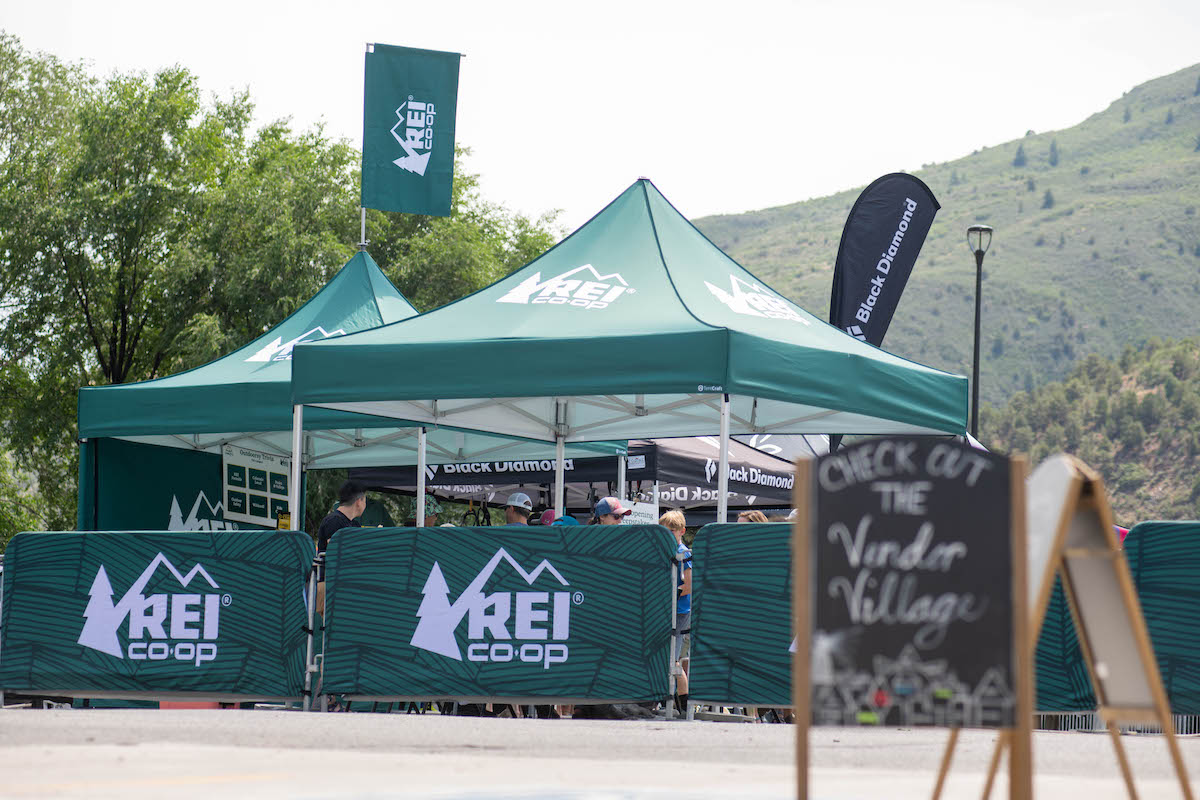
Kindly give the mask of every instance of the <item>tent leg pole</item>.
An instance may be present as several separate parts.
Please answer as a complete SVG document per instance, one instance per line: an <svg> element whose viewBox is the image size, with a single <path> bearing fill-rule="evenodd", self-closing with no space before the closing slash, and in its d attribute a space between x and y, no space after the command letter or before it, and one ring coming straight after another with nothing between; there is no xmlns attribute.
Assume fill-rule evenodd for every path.
<svg viewBox="0 0 1200 800"><path fill-rule="evenodd" d="M426 467L427 445L427 430L423 426L418 429L418 453L417 476L416 521L416 527L424 527L426 515Z"/></svg>
<svg viewBox="0 0 1200 800"><path fill-rule="evenodd" d="M311 711L312 701L312 677L316 670L314 658L314 633L317 567L315 559L309 574L307 590L307 618L308 622L305 663L305 670L303 700L303 712Z"/></svg>
<svg viewBox="0 0 1200 800"><path fill-rule="evenodd" d="M291 454L292 454L289 493L289 510L293 516L292 530L304 531L304 519L298 516L302 513L301 504L301 493L303 454L303 405L293 405L292 441Z"/></svg>
<svg viewBox="0 0 1200 800"><path fill-rule="evenodd" d="M724 394L722 401L720 423L720 447L718 485L718 500L716 522L721 523L726 523L728 514L728 459L730 432L730 405L729 394Z"/></svg>
<svg viewBox="0 0 1200 800"><path fill-rule="evenodd" d="M565 443L562 433L555 433L555 474L554 497L555 517L560 517L564 514L565 498L564 474L565 470Z"/></svg>
<svg viewBox="0 0 1200 800"><path fill-rule="evenodd" d="M617 479L618 485L617 497L623 504L627 499L627 478L626 480L627 456L621 453L618 457L617 467L618 467Z"/></svg>

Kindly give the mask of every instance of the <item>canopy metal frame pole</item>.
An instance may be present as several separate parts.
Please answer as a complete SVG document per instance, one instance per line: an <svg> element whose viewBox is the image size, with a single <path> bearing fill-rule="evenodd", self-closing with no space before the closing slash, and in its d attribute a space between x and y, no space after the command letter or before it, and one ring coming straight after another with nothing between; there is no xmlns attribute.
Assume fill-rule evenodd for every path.
<svg viewBox="0 0 1200 800"><path fill-rule="evenodd" d="M730 403L729 394L724 394L722 400L720 422L720 447L718 485L718 501L716 521L720 523L726 523L728 514L728 459L730 436Z"/></svg>
<svg viewBox="0 0 1200 800"><path fill-rule="evenodd" d="M315 558L310 570L306 594L307 616L307 633L303 698L303 712L311 711L312 703L312 678L317 669L314 658L314 631L317 578L317 562Z"/></svg>
<svg viewBox="0 0 1200 800"><path fill-rule="evenodd" d="M366 236L366 207L360 207L361 216L360 217L360 237L359 248L361 252L366 252L368 243Z"/></svg>
<svg viewBox="0 0 1200 800"><path fill-rule="evenodd" d="M416 517L416 527L425 527L426 507L426 468L427 446L427 429L423 426L418 429L418 440Z"/></svg>
<svg viewBox="0 0 1200 800"><path fill-rule="evenodd" d="M555 462L554 495L554 508L556 517L561 517L565 512L565 440L567 429L567 412L566 405L560 399L555 399L554 420Z"/></svg>
<svg viewBox="0 0 1200 800"><path fill-rule="evenodd" d="M565 463L564 455L565 449L565 441L563 435L559 432L555 433L555 472L554 499L555 517L561 517L565 512L565 487L564 483Z"/></svg>
<svg viewBox="0 0 1200 800"><path fill-rule="evenodd" d="M626 473L627 475L627 456L624 454L618 454L618 470L617 474L618 488L617 498L624 503L628 497Z"/></svg>
<svg viewBox="0 0 1200 800"><path fill-rule="evenodd" d="M292 529L297 530L303 530L304 520L299 517L301 510L301 499L300 495L302 482L303 450L303 404L293 405L293 418L291 452L292 456L289 495L289 509L292 515Z"/></svg>

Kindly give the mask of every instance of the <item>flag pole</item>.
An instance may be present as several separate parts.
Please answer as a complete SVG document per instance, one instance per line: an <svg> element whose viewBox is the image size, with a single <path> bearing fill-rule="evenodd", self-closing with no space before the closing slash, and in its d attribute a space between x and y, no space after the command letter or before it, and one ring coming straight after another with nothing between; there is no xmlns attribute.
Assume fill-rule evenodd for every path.
<svg viewBox="0 0 1200 800"><path fill-rule="evenodd" d="M360 205L360 234L359 251L366 252L368 243L366 236L366 207ZM373 43L367 42L365 45L365 53L370 54L373 50ZM364 123L364 138L363 147L365 148L366 131ZM364 91L364 119L365 117L365 93Z"/></svg>

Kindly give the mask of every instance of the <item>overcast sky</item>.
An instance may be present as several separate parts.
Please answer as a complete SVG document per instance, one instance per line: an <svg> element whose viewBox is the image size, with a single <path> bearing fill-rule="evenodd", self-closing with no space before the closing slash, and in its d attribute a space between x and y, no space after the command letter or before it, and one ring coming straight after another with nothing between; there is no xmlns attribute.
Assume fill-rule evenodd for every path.
<svg viewBox="0 0 1200 800"><path fill-rule="evenodd" d="M952 159L1022 135L1075 125L1137 84L1200 61L1200 3L1195 0L1030 0L927 2L844 0L800 2L488 2L272 2L212 0L204 3L0 0L0 27L22 39L25 47L92 62L95 73L155 69L178 62L197 74L204 89L221 94L248 86L262 122L289 115L300 129L323 119L329 131L360 145L364 43L374 42L462 52L457 140L474 150L468 166L480 174L485 197L531 215L561 207L566 228L579 226L640 175L648 177L690 218L787 204L861 185L884 173Z"/></svg>

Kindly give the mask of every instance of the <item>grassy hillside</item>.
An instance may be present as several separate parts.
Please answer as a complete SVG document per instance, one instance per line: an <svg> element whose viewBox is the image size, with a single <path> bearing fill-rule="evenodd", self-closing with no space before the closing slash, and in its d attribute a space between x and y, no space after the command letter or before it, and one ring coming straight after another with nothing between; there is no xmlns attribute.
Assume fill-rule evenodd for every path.
<svg viewBox="0 0 1200 800"><path fill-rule="evenodd" d="M969 375L974 311L974 261L965 242L966 227L977 222L995 227L995 238L984 263L981 396L994 403L1004 403L1013 393L1061 377L1085 354L1117 357L1126 345L1143 343L1153 336L1180 338L1200 334L1200 106L1200 64L1132 89L1103 111L1066 130L1034 134L947 163L927 165L914 173L929 185L942 205L884 343L886 349L933 366ZM832 269L845 219L862 186L836 195L763 211L699 219L696 224L732 256L818 316L828 316ZM1019 146L1025 153L1025 166L1013 166Z"/></svg>
<svg viewBox="0 0 1200 800"><path fill-rule="evenodd" d="M1200 478L1196 477L1200 454L1200 341L1193 339L1167 343L1152 339L1140 348L1127 348L1116 361L1092 355L1081 360L1064 381L1047 383L1031 393L1017 392L1002 410L984 409L981 432L988 443L1001 451L1029 453L1033 465L1054 452L1065 451L1077 455L1103 474L1118 523L1129 525L1149 519L1200 519Z"/></svg>

